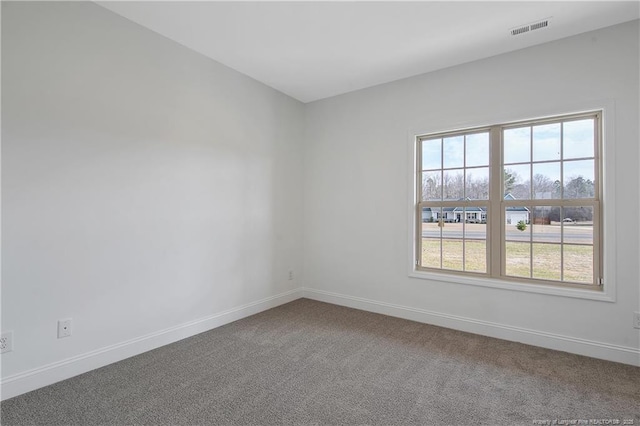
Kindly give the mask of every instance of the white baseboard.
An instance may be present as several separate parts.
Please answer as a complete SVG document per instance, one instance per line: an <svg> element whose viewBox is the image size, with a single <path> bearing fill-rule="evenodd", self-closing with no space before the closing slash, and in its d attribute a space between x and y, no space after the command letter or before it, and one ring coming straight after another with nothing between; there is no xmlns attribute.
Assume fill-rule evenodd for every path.
<svg viewBox="0 0 640 426"><path fill-rule="evenodd" d="M609 344L484 321L351 296L307 288L298 288L278 295L253 302L203 318L93 351L8 377L0 381L0 400L4 400L110 364L183 339L212 329L303 297L320 301L463 331L596 358L638 366L640 366L640 349Z"/></svg>
<svg viewBox="0 0 640 426"><path fill-rule="evenodd" d="M301 297L302 292L299 288L284 293L253 302L206 317L103 348L4 378L0 383L0 400L4 400L113 363L186 338L295 300Z"/></svg>
<svg viewBox="0 0 640 426"><path fill-rule="evenodd" d="M310 299L396 317L477 334L575 354L627 364L640 366L640 348L626 347L583 339L511 326L425 310L335 293L307 288L302 288L302 296Z"/></svg>

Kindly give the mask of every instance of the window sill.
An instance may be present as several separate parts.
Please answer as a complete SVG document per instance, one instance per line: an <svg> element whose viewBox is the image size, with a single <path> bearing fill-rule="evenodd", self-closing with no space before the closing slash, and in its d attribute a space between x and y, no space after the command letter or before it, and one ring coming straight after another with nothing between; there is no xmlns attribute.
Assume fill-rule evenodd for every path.
<svg viewBox="0 0 640 426"><path fill-rule="evenodd" d="M440 282L470 285L516 291L574 298L610 302L616 302L613 296L604 291L585 289L559 287L548 285L513 282L488 278L471 277L445 273L420 271L414 269L409 273L409 277Z"/></svg>

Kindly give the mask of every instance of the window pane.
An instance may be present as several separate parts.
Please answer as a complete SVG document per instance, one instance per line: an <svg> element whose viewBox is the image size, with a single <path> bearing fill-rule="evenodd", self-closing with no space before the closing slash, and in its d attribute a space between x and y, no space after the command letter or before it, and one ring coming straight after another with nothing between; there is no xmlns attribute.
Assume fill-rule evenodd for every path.
<svg viewBox="0 0 640 426"><path fill-rule="evenodd" d="M466 222L464 226L465 250L465 270L474 272L487 273L486 261L487 257L486 247L486 238L487 224L486 226L487 211L487 207L469 207L465 209Z"/></svg>
<svg viewBox="0 0 640 426"><path fill-rule="evenodd" d="M465 270L472 272L487 273L486 264L487 255L486 250L486 240L465 240Z"/></svg>
<svg viewBox="0 0 640 426"><path fill-rule="evenodd" d="M506 275L518 277L523 277L530 278L530 244L528 243L506 242L505 252L506 256Z"/></svg>
<svg viewBox="0 0 640 426"><path fill-rule="evenodd" d="M442 195L441 176L441 171L435 172L422 172L422 201L426 201L441 200Z"/></svg>
<svg viewBox="0 0 640 426"><path fill-rule="evenodd" d="M554 162L552 163L547 163L533 164L533 193L534 199L557 199L561 198L561 185L560 176L561 162Z"/></svg>
<svg viewBox="0 0 640 426"><path fill-rule="evenodd" d="M556 206L537 206L533 208L531 229L532 241L536 242L561 243L561 234L562 228L560 220L560 208Z"/></svg>
<svg viewBox="0 0 640 426"><path fill-rule="evenodd" d="M451 240L443 239L442 243L443 249L443 268L448 269L462 271L463 269L463 244L462 240Z"/></svg>
<svg viewBox="0 0 640 426"><path fill-rule="evenodd" d="M437 221L438 211L439 213L439 208L426 207L422 207L422 215L421 215L423 226L423 231L425 230L424 228L424 224L429 223L433 223Z"/></svg>
<svg viewBox="0 0 640 426"><path fill-rule="evenodd" d="M595 195L595 186L594 182L595 178L594 174L594 160L586 160L582 161L569 161L563 162L564 192L563 197L572 199L579 198L593 198Z"/></svg>
<svg viewBox="0 0 640 426"><path fill-rule="evenodd" d="M441 249L441 239L422 238L422 266L432 268L441 268L441 255L440 257Z"/></svg>
<svg viewBox="0 0 640 426"><path fill-rule="evenodd" d="M442 217L442 208L438 207L422 207L422 224L423 236L428 237L434 237L440 238L440 228L438 227L438 223Z"/></svg>
<svg viewBox="0 0 640 426"><path fill-rule="evenodd" d="M441 268L441 231L440 220L442 217L442 209L439 207L423 207L422 212L422 248L422 267Z"/></svg>
<svg viewBox="0 0 640 426"><path fill-rule="evenodd" d="M422 140L422 170L436 169L440 169L442 167L441 148L441 139L434 139L430 140Z"/></svg>
<svg viewBox="0 0 640 426"><path fill-rule="evenodd" d="M441 208L437 207L423 207L422 212L422 237L436 238L440 238L441 234L441 227L439 223L442 216Z"/></svg>
<svg viewBox="0 0 640 426"><path fill-rule="evenodd" d="M513 206L505 208L505 236L508 241L524 241L529 242L531 233L530 220L530 211L529 207Z"/></svg>
<svg viewBox="0 0 640 426"><path fill-rule="evenodd" d="M587 120L572 121L563 123L563 159L594 157L594 119L585 119Z"/></svg>
<svg viewBox="0 0 640 426"><path fill-rule="evenodd" d="M531 128L527 126L527 127L508 129L504 129L504 164L527 162L531 161L530 152L530 142Z"/></svg>
<svg viewBox="0 0 640 426"><path fill-rule="evenodd" d="M561 280L561 255L562 245L558 244L534 244L532 245L533 253L533 270L532 272L533 278L552 280Z"/></svg>
<svg viewBox="0 0 640 426"><path fill-rule="evenodd" d="M564 281L568 281L589 284L594 284L593 273L593 265L594 261L593 252L593 246L587 245L577 245L565 244L562 246L563 250L563 274Z"/></svg>
<svg viewBox="0 0 640 426"><path fill-rule="evenodd" d="M563 243L580 244L584 244L593 245L593 207L589 206L575 207L563 207L563 220L562 224L563 230Z"/></svg>
<svg viewBox="0 0 640 426"><path fill-rule="evenodd" d="M552 124L542 125L533 127L533 161L560 160L560 133L561 123L554 123Z"/></svg>
<svg viewBox="0 0 640 426"><path fill-rule="evenodd" d="M461 220L463 213L463 209L459 209L451 212L446 212L447 208L443 208L445 211L445 213L452 213L449 217L454 219L448 219L451 221L443 223L442 227L442 235L443 239L457 239L462 240L463 236L463 224Z"/></svg>
<svg viewBox="0 0 640 426"><path fill-rule="evenodd" d="M466 170L465 196L473 200L488 200L489 196L489 167L482 167L480 168L471 168Z"/></svg>
<svg viewBox="0 0 640 426"><path fill-rule="evenodd" d="M527 164L525 165L514 165L505 167L503 172L504 182L504 195L506 196L510 194L515 199L530 199L530 176L531 166Z"/></svg>
<svg viewBox="0 0 640 426"><path fill-rule="evenodd" d="M443 162L444 160L443 168L449 168L464 167L464 136L453 136L455 137L443 138Z"/></svg>
<svg viewBox="0 0 640 426"><path fill-rule="evenodd" d="M466 136L466 167L475 166L489 166L489 133L485 132Z"/></svg>
<svg viewBox="0 0 640 426"><path fill-rule="evenodd" d="M451 170L445 171L443 179L444 183L443 188L443 194L444 200L459 200L463 198L464 194L464 176L463 169L457 169L455 170Z"/></svg>
<svg viewBox="0 0 640 426"><path fill-rule="evenodd" d="M444 223L442 227L443 251L443 268L457 270L463 270L463 244L462 240L463 234L463 223L461 219L463 215L463 208L449 209L443 208L443 211L450 222Z"/></svg>

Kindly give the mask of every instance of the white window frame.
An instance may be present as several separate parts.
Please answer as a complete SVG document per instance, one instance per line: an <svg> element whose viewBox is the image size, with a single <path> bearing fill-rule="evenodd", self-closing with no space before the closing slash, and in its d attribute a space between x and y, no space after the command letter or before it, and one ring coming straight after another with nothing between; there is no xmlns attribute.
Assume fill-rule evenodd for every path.
<svg viewBox="0 0 640 426"><path fill-rule="evenodd" d="M472 122L447 124L442 122L436 126L408 132L408 217L408 268L410 277L445 283L470 285L533 293L545 294L610 302L616 301L615 261L616 257L615 248L616 223L614 217L615 195L613 173L615 169L614 140L614 111L615 103L611 100L602 100L595 102L584 102L579 105L569 105L562 108L550 109L542 113L538 111L522 112L516 115L501 117L497 119L479 119ZM418 219L416 194L417 188L417 165L416 157L418 137L427 134L455 132L498 125L503 126L513 123L550 119L589 112L601 111L601 133L600 150L601 160L600 177L601 198L600 202L601 256L601 274L603 282L599 290L566 286L561 283L551 285L525 280L476 276L447 271L439 271L418 269L416 264L417 254L417 228L421 223Z"/></svg>

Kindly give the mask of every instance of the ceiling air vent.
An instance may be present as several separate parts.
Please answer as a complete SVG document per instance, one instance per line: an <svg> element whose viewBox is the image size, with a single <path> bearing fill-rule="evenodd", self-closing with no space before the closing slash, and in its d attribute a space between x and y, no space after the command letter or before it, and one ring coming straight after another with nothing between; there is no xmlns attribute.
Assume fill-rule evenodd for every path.
<svg viewBox="0 0 640 426"><path fill-rule="evenodd" d="M548 26L548 20L544 20L530 25L530 29L533 31L534 30L540 29Z"/></svg>
<svg viewBox="0 0 640 426"><path fill-rule="evenodd" d="M533 31L547 27L549 24L550 18L548 18L543 20L533 23L516 27L511 29L510 32L511 35L514 36L529 32L529 31Z"/></svg>
<svg viewBox="0 0 640 426"><path fill-rule="evenodd" d="M530 31L530 29L529 25L525 25L527 26L524 26L517 28L511 30L511 34L514 36L517 35Z"/></svg>

